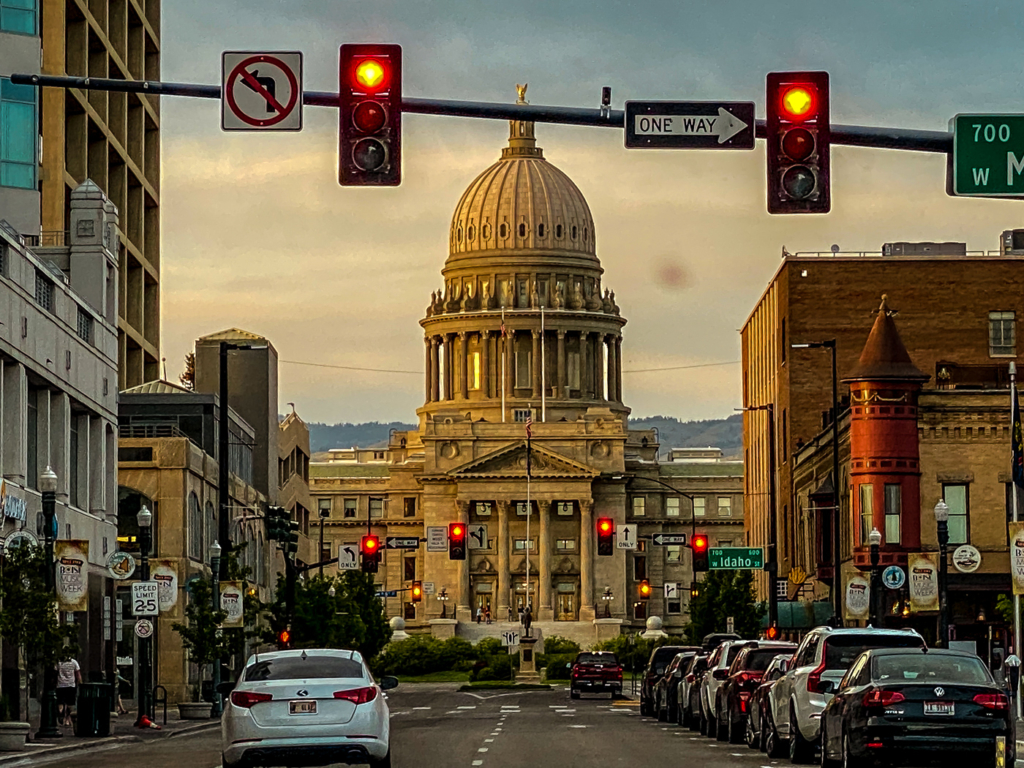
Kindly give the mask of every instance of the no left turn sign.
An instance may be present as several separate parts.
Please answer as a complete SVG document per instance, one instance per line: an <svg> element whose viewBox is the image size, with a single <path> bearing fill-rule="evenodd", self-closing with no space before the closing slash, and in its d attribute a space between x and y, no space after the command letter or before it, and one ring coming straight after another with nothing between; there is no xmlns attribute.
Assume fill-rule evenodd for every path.
<svg viewBox="0 0 1024 768"><path fill-rule="evenodd" d="M222 57L222 129L226 131L299 131L302 126L302 54L298 52L223 52Z"/></svg>

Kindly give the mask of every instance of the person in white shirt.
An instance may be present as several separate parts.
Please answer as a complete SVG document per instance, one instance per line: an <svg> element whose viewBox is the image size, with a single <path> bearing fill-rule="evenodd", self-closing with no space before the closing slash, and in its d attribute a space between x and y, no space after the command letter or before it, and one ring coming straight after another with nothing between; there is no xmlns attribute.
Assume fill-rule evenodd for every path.
<svg viewBox="0 0 1024 768"><path fill-rule="evenodd" d="M71 711L76 702L77 686L82 683L81 667L74 658L60 662L57 666L58 679L57 686L58 717L65 726L71 726Z"/></svg>

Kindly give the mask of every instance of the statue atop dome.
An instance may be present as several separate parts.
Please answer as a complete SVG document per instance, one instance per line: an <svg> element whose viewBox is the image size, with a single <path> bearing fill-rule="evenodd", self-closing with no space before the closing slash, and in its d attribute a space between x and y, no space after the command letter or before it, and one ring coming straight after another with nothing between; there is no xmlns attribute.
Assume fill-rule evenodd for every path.
<svg viewBox="0 0 1024 768"><path fill-rule="evenodd" d="M516 84L516 89L518 96L517 104L528 104L525 98L526 92L529 84L521 84L523 85Z"/></svg>

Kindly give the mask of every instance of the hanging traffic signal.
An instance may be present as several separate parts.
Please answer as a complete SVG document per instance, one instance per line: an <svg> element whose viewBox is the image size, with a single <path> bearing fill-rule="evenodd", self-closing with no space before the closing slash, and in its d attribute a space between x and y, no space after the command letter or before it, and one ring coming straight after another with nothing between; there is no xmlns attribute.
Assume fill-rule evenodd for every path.
<svg viewBox="0 0 1024 768"><path fill-rule="evenodd" d="M296 558L298 547L298 532L300 527L298 522L289 518L285 522L283 536L281 540L282 544L281 548L285 556L292 559Z"/></svg>
<svg viewBox="0 0 1024 768"><path fill-rule="evenodd" d="M280 507L274 506L268 506L265 516L265 523L267 538L271 541L283 541L287 531L287 525L288 515L287 511Z"/></svg>
<svg viewBox="0 0 1024 768"><path fill-rule="evenodd" d="M828 72L797 72L793 73L768 73L766 89L768 213L826 213L830 211L830 150L829 81Z"/></svg>
<svg viewBox="0 0 1024 768"><path fill-rule="evenodd" d="M413 603L421 602L423 593L422 583L419 581L413 581L411 589L411 598Z"/></svg>
<svg viewBox="0 0 1024 768"><path fill-rule="evenodd" d="M291 646L291 636L290 629L285 628L278 633L277 640L278 650L288 650Z"/></svg>
<svg viewBox="0 0 1024 768"><path fill-rule="evenodd" d="M699 582L694 581L691 585L690 590L690 596L691 600L698 598L700 595L700 586Z"/></svg>
<svg viewBox="0 0 1024 768"><path fill-rule="evenodd" d="M369 534L362 536L360 544L361 562L362 570L367 573L377 573L380 556L380 538L375 535Z"/></svg>
<svg viewBox="0 0 1024 768"><path fill-rule="evenodd" d="M342 186L398 186L401 181L401 139L402 55L401 46L389 44L346 44L341 46L340 61L340 82L339 181Z"/></svg>
<svg viewBox="0 0 1024 768"><path fill-rule="evenodd" d="M703 534L694 534L691 539L691 545L693 560L693 572L709 571L708 556L708 546L709 544L707 536Z"/></svg>
<svg viewBox="0 0 1024 768"><path fill-rule="evenodd" d="M612 518L599 518L597 521L597 537L598 541L597 550L599 556L609 556L613 555L614 549L614 540L615 527Z"/></svg>
<svg viewBox="0 0 1024 768"><path fill-rule="evenodd" d="M644 579L639 582L638 590L640 599L643 600L648 600L652 593L652 588L648 580Z"/></svg>
<svg viewBox="0 0 1024 768"><path fill-rule="evenodd" d="M779 636L779 629L777 625L773 624L768 627L766 634L768 640L777 640Z"/></svg>
<svg viewBox="0 0 1024 768"><path fill-rule="evenodd" d="M461 523L451 523L448 530L449 548L449 560L466 560L466 526Z"/></svg>

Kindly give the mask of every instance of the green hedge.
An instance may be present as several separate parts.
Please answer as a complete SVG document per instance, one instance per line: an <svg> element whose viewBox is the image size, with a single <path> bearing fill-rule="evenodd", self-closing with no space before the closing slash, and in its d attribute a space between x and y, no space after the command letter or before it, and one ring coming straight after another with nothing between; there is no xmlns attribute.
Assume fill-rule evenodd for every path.
<svg viewBox="0 0 1024 768"><path fill-rule="evenodd" d="M374 661L373 668L378 674L416 676L437 672L455 670L468 671L479 656L471 643L461 638L452 638L442 641L430 636L420 635L389 644L385 649Z"/></svg>

